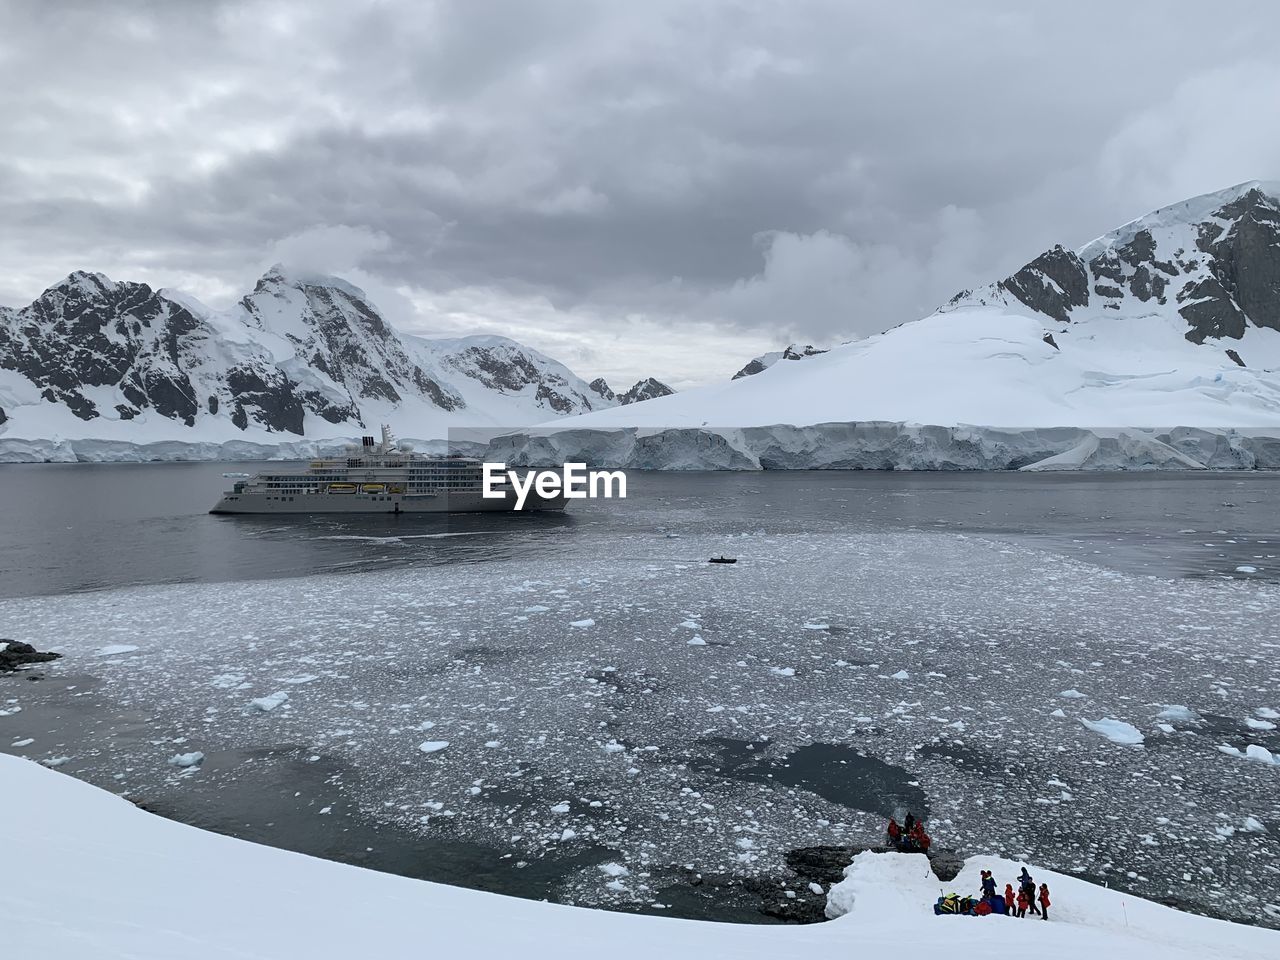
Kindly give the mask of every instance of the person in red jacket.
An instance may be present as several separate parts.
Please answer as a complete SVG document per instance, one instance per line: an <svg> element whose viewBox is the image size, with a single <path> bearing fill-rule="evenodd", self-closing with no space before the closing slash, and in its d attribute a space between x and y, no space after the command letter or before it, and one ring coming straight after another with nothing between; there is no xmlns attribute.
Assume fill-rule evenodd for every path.
<svg viewBox="0 0 1280 960"><path fill-rule="evenodd" d="M887 833L890 846L895 849L899 848L902 835L902 830L895 818L890 818L888 824Z"/></svg>
<svg viewBox="0 0 1280 960"><path fill-rule="evenodd" d="M1025 918L1030 901L1025 890L1019 890L1017 897L1017 918Z"/></svg>
<svg viewBox="0 0 1280 960"><path fill-rule="evenodd" d="M1050 905L1049 891L1046 883L1042 883L1039 888L1038 898L1042 909L1042 919L1047 920L1048 909Z"/></svg>
<svg viewBox="0 0 1280 960"><path fill-rule="evenodd" d="M1011 884L1006 884L1004 891L1004 897L1006 905L1006 911L1009 916L1016 916L1016 898Z"/></svg>

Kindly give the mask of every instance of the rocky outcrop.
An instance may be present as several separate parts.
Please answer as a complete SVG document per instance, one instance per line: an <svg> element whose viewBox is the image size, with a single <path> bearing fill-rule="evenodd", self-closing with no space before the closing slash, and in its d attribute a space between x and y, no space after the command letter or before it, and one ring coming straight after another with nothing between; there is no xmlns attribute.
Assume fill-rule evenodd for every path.
<svg viewBox="0 0 1280 960"><path fill-rule="evenodd" d="M38 663L44 663L61 658L61 654L50 652L40 652L29 644L17 641L0 639L0 673L11 672L25 666Z"/></svg>
<svg viewBox="0 0 1280 960"><path fill-rule="evenodd" d="M673 389L660 381L650 377L638 382L621 395L614 392L604 378L597 378L588 385L589 389L609 405L626 405L676 393Z"/></svg>
<svg viewBox="0 0 1280 960"><path fill-rule="evenodd" d="M621 405L626 405L660 397L672 395L676 392L671 387L651 377L639 381L617 398Z"/></svg>
<svg viewBox="0 0 1280 960"><path fill-rule="evenodd" d="M829 352L827 350L816 348L812 345L800 346L792 343L782 351L768 353L753 359L736 372L731 379L735 380L761 373L780 360L799 360Z"/></svg>
<svg viewBox="0 0 1280 960"><path fill-rule="evenodd" d="M1210 339L1241 339L1250 327L1280 329L1280 187L1251 182L1160 209L1073 252L1056 245L1009 277L977 291L962 291L942 309L949 310L969 304L1004 304L1024 308L1063 324L1109 312L1140 314L1163 308L1186 324L1185 338L1199 345Z"/></svg>

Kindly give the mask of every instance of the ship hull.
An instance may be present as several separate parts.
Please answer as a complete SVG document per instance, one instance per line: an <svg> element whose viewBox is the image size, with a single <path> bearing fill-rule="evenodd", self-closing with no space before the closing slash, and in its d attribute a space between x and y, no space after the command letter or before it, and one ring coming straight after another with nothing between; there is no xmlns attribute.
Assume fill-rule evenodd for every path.
<svg viewBox="0 0 1280 960"><path fill-rule="evenodd" d="M485 498L478 492L460 492L425 495L303 494L291 496L274 496L258 493L227 494L209 512L215 514L384 514L514 512L515 498L511 493L505 499ZM541 498L531 491L521 512L548 511L563 511L567 503L565 497Z"/></svg>

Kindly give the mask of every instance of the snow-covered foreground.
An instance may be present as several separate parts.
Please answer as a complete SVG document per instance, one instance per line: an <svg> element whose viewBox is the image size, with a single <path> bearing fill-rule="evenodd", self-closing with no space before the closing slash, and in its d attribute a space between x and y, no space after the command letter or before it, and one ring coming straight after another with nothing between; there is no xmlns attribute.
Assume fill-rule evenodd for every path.
<svg viewBox="0 0 1280 960"><path fill-rule="evenodd" d="M668 537L649 532L613 538L567 540L530 558L280 581L152 587L0 602L0 622L22 625L23 639L67 653L42 684L18 684L0 703L0 727L22 753L144 800L225 786L203 765L173 763L198 751L235 771L239 750L282 747L330 779L299 784L296 816L327 825L339 803L357 805L364 816L425 837L462 838L523 863L576 861L556 898L580 903L661 907L691 867L704 873L777 874L787 851L812 844L875 843L887 814L927 804L940 842L965 851L990 850L1110 881L1150 897L1173 896L1224 914L1275 921L1280 767L1263 756L1280 752L1275 693L1280 660L1280 594L1272 583L1174 581L1118 573L982 537L917 532ZM102 679L95 692L132 716L124 736L105 726L81 741L36 722L42 700L92 695L88 687L65 691L57 677L88 673ZM735 567L713 567L701 559L727 550L742 558Z"/></svg>
<svg viewBox="0 0 1280 960"><path fill-rule="evenodd" d="M105 792L23 760L0 755L0 779L8 810L33 812L21 828L4 838L9 916L0 939L6 956L47 960L173 960L254 960L440 957L671 958L794 958L852 956L930 960L980 949L982 955L1063 958L1126 956L1138 960L1260 960L1280 953L1280 933L1196 917L1051 873L1036 871L1054 893L1053 921L931 916L931 905L940 888L920 856L863 854L831 893L831 911L845 915L832 923L800 928L766 928L630 916L527 901L391 876L293 854L201 831L150 815ZM1013 864L974 857L950 888L976 889L978 869L990 867L1002 878L1013 876Z"/></svg>

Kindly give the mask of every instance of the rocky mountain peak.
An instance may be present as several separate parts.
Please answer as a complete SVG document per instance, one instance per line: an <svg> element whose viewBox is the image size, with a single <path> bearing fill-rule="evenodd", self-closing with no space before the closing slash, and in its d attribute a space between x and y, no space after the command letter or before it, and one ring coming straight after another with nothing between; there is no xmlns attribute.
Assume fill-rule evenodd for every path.
<svg viewBox="0 0 1280 960"><path fill-rule="evenodd" d="M624 393L618 396L619 405L626 405L673 394L676 392L670 387L654 378L650 377L636 383Z"/></svg>
<svg viewBox="0 0 1280 960"><path fill-rule="evenodd" d="M1250 326L1280 329L1280 185L1254 181L1161 208L1071 252L1058 245L1040 255L1011 276L978 291L962 291L942 311L973 304L1001 304L1038 313L1061 324L1102 316L1167 312L1185 326L1184 337L1199 345L1210 339L1241 339Z"/></svg>
<svg viewBox="0 0 1280 960"><path fill-rule="evenodd" d="M604 402L602 406L626 405L675 393L674 389L654 378L650 377L639 381L626 391L620 394L612 389L604 378L597 378L588 385L590 390L600 397Z"/></svg>

